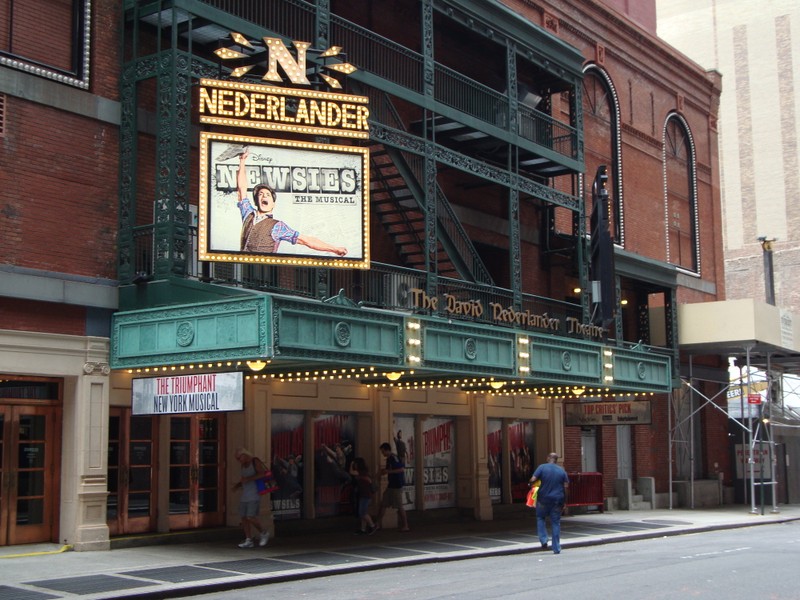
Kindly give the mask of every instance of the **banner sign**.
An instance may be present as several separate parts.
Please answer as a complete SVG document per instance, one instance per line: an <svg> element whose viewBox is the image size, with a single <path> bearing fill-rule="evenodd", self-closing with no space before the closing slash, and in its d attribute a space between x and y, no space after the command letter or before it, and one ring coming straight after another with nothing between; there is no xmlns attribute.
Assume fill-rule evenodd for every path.
<svg viewBox="0 0 800 600"><path fill-rule="evenodd" d="M455 469L455 420L451 418L443 418L435 417L424 420L422 435L423 439L423 475L424 509L454 507L456 502Z"/></svg>
<svg viewBox="0 0 800 600"><path fill-rule="evenodd" d="M243 411L243 373L239 372L183 375L172 375L160 377L132 379L132 415L188 414L212 412Z"/></svg>
<svg viewBox="0 0 800 600"><path fill-rule="evenodd" d="M528 483L535 467L532 458L535 452L534 437L534 426L532 421L515 421L508 426L509 448L509 465L510 473L512 502L524 501L529 488Z"/></svg>
<svg viewBox="0 0 800 600"><path fill-rule="evenodd" d="M639 401L593 402L568 403L564 405L565 411L565 425L570 426L619 425L639 425L651 423L651 405L649 400Z"/></svg>
<svg viewBox="0 0 800 600"><path fill-rule="evenodd" d="M199 260L345 268L369 268L369 150L365 148L201 132L198 240Z"/></svg>
<svg viewBox="0 0 800 600"><path fill-rule="evenodd" d="M489 494L492 504L500 504L502 501L502 420L498 419L487 419L487 434L488 466L489 476L488 480L489 488Z"/></svg>
<svg viewBox="0 0 800 600"><path fill-rule="evenodd" d="M272 470L278 482L279 489L270 495L273 518L277 520L301 519L304 496L304 463L305 417L303 412L275 412L271 413L271 456Z"/></svg>
<svg viewBox="0 0 800 600"><path fill-rule="evenodd" d="M314 456L315 492L315 512L317 517L350 514L355 512L353 500L354 490L353 479L349 473L355 450L354 444L356 419L354 415L343 413L318 415L313 421L315 452Z"/></svg>
<svg viewBox="0 0 800 600"><path fill-rule="evenodd" d="M770 460L769 449L765 443L763 446L757 442L753 454L753 474L755 479L763 479L768 480L772 478L772 466ZM750 446L741 444L735 444L736 464L736 479L750 479Z"/></svg>
<svg viewBox="0 0 800 600"><path fill-rule="evenodd" d="M394 452L404 464L405 468L404 472L403 505L406 510L412 510L416 508L415 491L415 442L414 438L415 426L415 416L394 416L393 421L393 436L391 443Z"/></svg>

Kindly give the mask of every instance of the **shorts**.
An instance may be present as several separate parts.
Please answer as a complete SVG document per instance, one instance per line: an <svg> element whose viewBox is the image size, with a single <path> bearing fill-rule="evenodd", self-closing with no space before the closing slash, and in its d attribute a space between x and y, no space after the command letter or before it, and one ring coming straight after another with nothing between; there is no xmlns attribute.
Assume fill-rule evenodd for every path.
<svg viewBox="0 0 800 600"><path fill-rule="evenodd" d="M381 506L387 508L403 509L402 488L387 488L384 492L382 499Z"/></svg>
<svg viewBox="0 0 800 600"><path fill-rule="evenodd" d="M364 518L369 515L369 507L371 502L371 498L359 498L358 503L358 518Z"/></svg>
<svg viewBox="0 0 800 600"><path fill-rule="evenodd" d="M253 501L244 501L240 502L239 506L240 516L245 518L252 517L258 517L260 510L260 500Z"/></svg>

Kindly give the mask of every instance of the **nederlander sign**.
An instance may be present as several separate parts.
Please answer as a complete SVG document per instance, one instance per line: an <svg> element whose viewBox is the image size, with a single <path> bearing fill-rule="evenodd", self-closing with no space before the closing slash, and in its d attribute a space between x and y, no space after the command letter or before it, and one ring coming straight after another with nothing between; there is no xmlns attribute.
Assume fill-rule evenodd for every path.
<svg viewBox="0 0 800 600"><path fill-rule="evenodd" d="M486 314L486 310L479 299L461 300L450 294L442 294L441 298L428 296L424 290L417 288L410 289L412 307L428 310L435 312L440 311L450 316L479 319ZM499 303L491 302L489 306L489 314L491 322L526 328L532 328L555 332L561 332L562 319L550 316L546 313L540 314L533 313L529 310L520 311L513 308L504 306ZM605 328L596 325L584 323L573 317L565 317L564 321L567 334L599 338L605 334Z"/></svg>
<svg viewBox="0 0 800 600"><path fill-rule="evenodd" d="M368 113L368 97L338 93L279 87L244 82L201 79L199 91L199 111L201 123L291 132L314 135L339 136L364 139L369 138Z"/></svg>

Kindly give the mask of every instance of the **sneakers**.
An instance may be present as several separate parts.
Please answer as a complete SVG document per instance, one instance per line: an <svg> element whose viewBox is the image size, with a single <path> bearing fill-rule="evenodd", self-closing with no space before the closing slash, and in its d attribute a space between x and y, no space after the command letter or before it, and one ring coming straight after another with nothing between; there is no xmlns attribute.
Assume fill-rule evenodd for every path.
<svg viewBox="0 0 800 600"><path fill-rule="evenodd" d="M267 545L269 540L269 532L265 531L260 534L258 542L258 546L263 547ZM247 538L241 543L237 546L244 549L249 548L254 548L255 544L252 538Z"/></svg>
<svg viewBox="0 0 800 600"><path fill-rule="evenodd" d="M367 531L368 536L369 535L372 535L379 530L377 525L372 527Z"/></svg>

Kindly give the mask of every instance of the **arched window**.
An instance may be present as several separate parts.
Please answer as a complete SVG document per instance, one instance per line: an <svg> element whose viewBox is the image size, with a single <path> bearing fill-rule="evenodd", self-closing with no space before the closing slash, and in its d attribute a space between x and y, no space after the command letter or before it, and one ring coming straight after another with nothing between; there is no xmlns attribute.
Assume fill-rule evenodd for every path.
<svg viewBox="0 0 800 600"><path fill-rule="evenodd" d="M671 264L699 274L700 267L699 246L697 237L698 225L695 148L689 129L684 119L679 114L671 114L665 121L663 147L666 231L667 235L667 259Z"/></svg>
<svg viewBox="0 0 800 600"><path fill-rule="evenodd" d="M583 187L587 210L587 219L591 213L591 184L599 165L606 165L609 177L607 187L609 195L609 221L611 237L615 243L624 246L624 225L622 205L622 173L619 135L620 129L618 95L608 75L602 70L590 64L584 71L582 102L583 102L584 141L586 173L583 179Z"/></svg>

